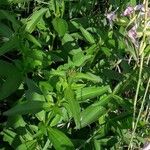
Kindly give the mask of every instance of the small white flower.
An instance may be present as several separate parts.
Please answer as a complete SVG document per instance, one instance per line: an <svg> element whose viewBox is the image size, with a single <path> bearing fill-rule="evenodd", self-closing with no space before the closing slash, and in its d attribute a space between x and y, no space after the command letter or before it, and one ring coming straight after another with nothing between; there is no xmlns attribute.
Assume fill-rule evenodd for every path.
<svg viewBox="0 0 150 150"><path fill-rule="evenodd" d="M106 15L107 18L110 22L115 20L116 16L114 12L111 12Z"/></svg>
<svg viewBox="0 0 150 150"><path fill-rule="evenodd" d="M145 11L144 6L143 4L139 4L135 6L134 9L136 11L143 11L144 12Z"/></svg>
<svg viewBox="0 0 150 150"><path fill-rule="evenodd" d="M150 150L150 143L146 143L143 149L141 150Z"/></svg>

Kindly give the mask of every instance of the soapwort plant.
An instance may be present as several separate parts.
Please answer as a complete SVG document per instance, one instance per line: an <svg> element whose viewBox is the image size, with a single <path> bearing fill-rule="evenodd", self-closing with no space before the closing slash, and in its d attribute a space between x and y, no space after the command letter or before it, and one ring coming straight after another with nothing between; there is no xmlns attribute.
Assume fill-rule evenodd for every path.
<svg viewBox="0 0 150 150"><path fill-rule="evenodd" d="M150 65L150 10L148 0L145 0L139 4L134 0L116 1L106 0L84 0L78 1L56 0L1 0L0 3L0 94L0 149L35 150L46 150L50 149L63 150L97 150L112 149L110 150L139 149L149 146L150 125L149 127L150 107L149 99L150 93L150 73L149 69Z"/></svg>

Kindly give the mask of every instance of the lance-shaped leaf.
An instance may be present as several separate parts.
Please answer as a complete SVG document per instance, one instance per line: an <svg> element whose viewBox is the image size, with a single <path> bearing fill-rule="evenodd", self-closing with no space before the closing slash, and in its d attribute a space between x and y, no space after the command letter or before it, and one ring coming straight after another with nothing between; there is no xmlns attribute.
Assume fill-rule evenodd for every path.
<svg viewBox="0 0 150 150"><path fill-rule="evenodd" d="M108 110L101 106L94 106L92 105L90 106L84 110L81 114L81 126L82 128L88 125L89 125L97 120L98 120L98 118L105 114L107 111Z"/></svg>
<svg viewBox="0 0 150 150"><path fill-rule="evenodd" d="M9 110L5 112L4 111L4 115L10 116L14 115L18 115L18 114L22 115L30 113L34 114L40 112L38 111L46 110L52 106L51 103L49 103L41 101L30 101L26 102L23 103L19 104L18 104Z"/></svg>
<svg viewBox="0 0 150 150"><path fill-rule="evenodd" d="M110 87L109 86L106 86L102 87L88 87L82 88L76 91L76 96L77 100L82 101L87 100L85 99L90 99L101 95L105 93L108 93L110 91Z"/></svg>
<svg viewBox="0 0 150 150"><path fill-rule="evenodd" d="M26 37L29 41L30 41L35 45L39 47L41 47L41 43L33 36L31 34L27 34Z"/></svg>
<svg viewBox="0 0 150 150"><path fill-rule="evenodd" d="M14 30L17 31L20 27L19 21L17 21L16 17L18 17L14 14L11 13L13 12L9 12L5 10L0 10L0 19L5 19L9 20L12 24Z"/></svg>
<svg viewBox="0 0 150 150"><path fill-rule="evenodd" d="M1 78L5 81L4 82L0 88L0 100L1 100L7 97L11 94L17 90L22 81L22 77L23 77L19 70L13 65L5 61L0 60L0 74Z"/></svg>
<svg viewBox="0 0 150 150"><path fill-rule="evenodd" d="M13 49L18 47L18 37L16 36L14 36L10 38L9 41L5 42L0 48L0 56L12 50L13 50Z"/></svg>
<svg viewBox="0 0 150 150"><path fill-rule="evenodd" d="M92 35L86 30L81 26L79 28L85 38L90 44L94 44L95 42L95 41Z"/></svg>
<svg viewBox="0 0 150 150"><path fill-rule="evenodd" d="M48 131L48 137L51 142L56 150L73 150L75 149L73 144L69 138L62 132L57 129L51 128L49 126L47 133Z"/></svg>
<svg viewBox="0 0 150 150"><path fill-rule="evenodd" d="M64 92L65 98L67 102L69 105L70 110L72 114L72 116L74 119L76 126L79 127L80 125L80 106L78 102L75 97L75 92L68 86L65 90Z"/></svg>
<svg viewBox="0 0 150 150"><path fill-rule="evenodd" d="M11 29L6 25L2 23L0 23L0 35L1 35L8 38L12 36L13 32L12 29Z"/></svg>
<svg viewBox="0 0 150 150"><path fill-rule="evenodd" d="M100 117L107 113L108 110L105 108L108 103L109 103L112 98L112 97L113 96L109 95L105 97L99 101L89 106L84 110L81 112L81 127L85 127L85 126L89 125L99 119L99 117Z"/></svg>
<svg viewBox="0 0 150 150"><path fill-rule="evenodd" d="M27 32L32 33L34 30L37 24L46 12L47 10L47 8L42 8L39 10L35 11L29 19L29 20L26 25L26 31L29 31Z"/></svg>
<svg viewBox="0 0 150 150"><path fill-rule="evenodd" d="M107 111L108 110L101 106L94 106L92 105L90 106L84 110L81 114L81 126L82 128L88 125L89 125L97 120L98 120L98 118L105 114Z"/></svg>
<svg viewBox="0 0 150 150"><path fill-rule="evenodd" d="M100 77L93 74L89 72L85 73L82 73L78 72L80 73L76 73L75 78L80 79L84 79L95 82L100 82L101 80L101 78Z"/></svg>

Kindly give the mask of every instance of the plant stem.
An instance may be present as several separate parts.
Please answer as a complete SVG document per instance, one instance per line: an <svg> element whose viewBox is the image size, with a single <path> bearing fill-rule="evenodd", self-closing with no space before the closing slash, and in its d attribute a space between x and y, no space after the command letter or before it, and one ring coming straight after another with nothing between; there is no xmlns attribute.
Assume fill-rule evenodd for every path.
<svg viewBox="0 0 150 150"><path fill-rule="evenodd" d="M139 55L140 59L139 60L140 64L139 68L139 72L137 85L136 92L134 99L134 106L133 115L132 130L132 135L130 140L130 144L129 145L128 150L133 149L133 140L135 135L136 127L137 129L137 124L139 120L141 113L140 111L139 114L137 120L136 119L136 110L139 92L140 87L142 79L142 74L144 59L144 53L143 53L146 46L145 40L146 42L146 37L147 21L147 16L148 4L148 0L144 0L143 3L145 6L145 11L144 22L143 37L140 44L139 49ZM142 103L143 104L140 109L141 110L139 111L143 110L143 106L145 101L144 97ZM148 88L149 86L149 81L148 83ZM145 93L147 94L147 90Z"/></svg>

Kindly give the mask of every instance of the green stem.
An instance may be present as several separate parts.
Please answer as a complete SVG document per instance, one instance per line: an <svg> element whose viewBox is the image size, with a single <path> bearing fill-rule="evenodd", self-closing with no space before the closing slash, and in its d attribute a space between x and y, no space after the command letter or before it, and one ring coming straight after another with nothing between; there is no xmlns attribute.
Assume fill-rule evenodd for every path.
<svg viewBox="0 0 150 150"><path fill-rule="evenodd" d="M146 37L147 21L147 16L148 4L148 0L144 0L143 3L145 6L145 11L144 22L143 37L140 44L139 49L140 64L139 73L137 85L136 92L134 99L134 107L132 127L132 134L129 145L128 150L133 149L133 140L135 135L136 127L137 129L137 124L139 120L139 118L136 119L137 104L139 92L142 79L142 74L144 59L144 53L143 53L146 46L145 40L146 42ZM140 117L140 114L141 116L140 111L138 117L139 117ZM143 105L145 104L142 101ZM142 109L144 108L140 108L140 110ZM143 99L145 102L144 98ZM141 107L143 107L142 105Z"/></svg>

